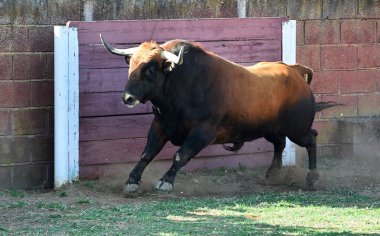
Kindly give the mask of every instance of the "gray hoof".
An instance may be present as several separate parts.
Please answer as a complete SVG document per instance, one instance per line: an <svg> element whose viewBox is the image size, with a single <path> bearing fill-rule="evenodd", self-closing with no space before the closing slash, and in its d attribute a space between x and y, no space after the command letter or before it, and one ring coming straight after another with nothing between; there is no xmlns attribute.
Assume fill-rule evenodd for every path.
<svg viewBox="0 0 380 236"><path fill-rule="evenodd" d="M157 189L164 191L171 191L173 189L173 185L170 183L163 181L165 180L161 180L159 181L158 181L155 187Z"/></svg>
<svg viewBox="0 0 380 236"><path fill-rule="evenodd" d="M123 189L123 193L124 195L128 195L128 194L136 192L139 189L139 185L137 184L126 184Z"/></svg>
<svg viewBox="0 0 380 236"><path fill-rule="evenodd" d="M317 170L315 168L314 170L310 170L306 178L307 186L310 190L316 190L315 185L317 182L319 178L319 174Z"/></svg>
<svg viewBox="0 0 380 236"><path fill-rule="evenodd" d="M278 175L280 170L282 169L281 166L282 165L271 165L268 169L265 176L267 179L271 177L276 176Z"/></svg>

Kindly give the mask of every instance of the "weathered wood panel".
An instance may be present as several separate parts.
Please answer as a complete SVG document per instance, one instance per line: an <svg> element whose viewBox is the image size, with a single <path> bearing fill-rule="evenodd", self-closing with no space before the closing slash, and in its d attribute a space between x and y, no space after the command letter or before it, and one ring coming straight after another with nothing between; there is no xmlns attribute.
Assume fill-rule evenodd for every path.
<svg viewBox="0 0 380 236"><path fill-rule="evenodd" d="M203 169L212 169L224 167L227 168L237 168L241 166L246 166L252 168L267 166L271 163L272 158L272 154L268 152L262 152L264 153L237 154L232 157L230 156L194 157L183 169L189 171L190 171L202 168ZM97 179L105 176L109 176L113 177L118 176L124 176L126 181L128 175L136 163L134 162L123 163L94 165L81 165L80 172L81 179ZM148 167L154 169L156 174L156 181L171 167L171 160L161 160L152 162ZM144 174L142 179L144 182Z"/></svg>
<svg viewBox="0 0 380 236"><path fill-rule="evenodd" d="M128 108L122 101L121 97L122 93L120 92L111 92L107 93L80 93L80 102L81 102L79 115L82 117L103 116L120 115L136 114L147 113L151 113L152 111L151 107L152 107L151 103L147 102L146 104L140 104L133 108Z"/></svg>
<svg viewBox="0 0 380 236"><path fill-rule="evenodd" d="M153 40L158 42L162 42L177 38L181 38L189 40L200 41L226 41L230 40L278 38L281 33L282 27L281 23L288 19L282 18L252 18L240 19L232 18L230 19L195 19L173 20L161 20L117 21L85 22L69 22L68 25L72 27L77 27L80 29L79 40L79 44L99 44L99 33L102 33L107 40L111 43L119 43L130 44Z"/></svg>
<svg viewBox="0 0 380 236"><path fill-rule="evenodd" d="M177 38L200 42L205 49L244 66L251 65L260 61L276 61L281 60L281 29L284 18L269 18L247 19L204 19L170 20L118 21L92 22L69 22L70 26L78 27L79 36L80 98L80 152L81 176L88 176L87 170L99 170L99 173L92 173L92 177L101 175L102 171L113 164L118 164L138 161L146 141L146 136L153 117L150 104L140 105L132 109L126 107L121 100L121 94L128 79L128 67L123 58L108 53L100 43L99 33L103 34L107 41L118 47L126 48L135 46L144 41L154 40L160 43ZM238 163L237 157L242 158L247 162L253 153L260 154L272 151L272 145L262 139L244 145L238 153L232 153L223 149L221 145L211 145L199 154L196 166L201 166L203 162L207 166L216 166L212 161L223 160L223 165L218 166L226 166ZM156 160L170 160L178 148L168 143L159 155Z"/></svg>
<svg viewBox="0 0 380 236"><path fill-rule="evenodd" d="M79 87L80 93L105 92L121 92L124 88L128 79L128 68L116 68L118 69L110 68L104 69L80 69L80 82Z"/></svg>
<svg viewBox="0 0 380 236"><path fill-rule="evenodd" d="M99 117L83 118L80 119L80 133L79 137L80 141L103 140L111 139L132 138L142 138L146 137L149 129L150 124L153 119L153 115L142 115L120 116Z"/></svg>
<svg viewBox="0 0 380 236"><path fill-rule="evenodd" d="M107 163L108 164L112 163L135 162L139 160L143 151L146 142L146 138L133 138L131 139L123 139L107 140L95 141L81 142L80 151L80 156L87 156L92 158L81 159L80 163L82 165L90 165ZM247 142L236 154L225 150L221 145L212 145L201 151L197 156L207 157L210 156L221 156L262 152L268 152L273 150L272 144L271 144L263 139L260 139L253 142ZM175 152L179 147L177 147L168 142L165 147L155 159L155 160L168 159L172 159Z"/></svg>
<svg viewBox="0 0 380 236"><path fill-rule="evenodd" d="M227 59L236 63L253 63L261 61L267 61L275 59L280 61L281 57L281 40L280 36L275 38L252 40L226 41L221 41L203 42L202 45L206 50L213 52ZM80 68L91 68L95 69L110 68L127 68L128 66L123 58L124 57L118 57L110 53L101 45L81 45L81 52L79 56L80 60ZM122 48L127 46L118 46Z"/></svg>

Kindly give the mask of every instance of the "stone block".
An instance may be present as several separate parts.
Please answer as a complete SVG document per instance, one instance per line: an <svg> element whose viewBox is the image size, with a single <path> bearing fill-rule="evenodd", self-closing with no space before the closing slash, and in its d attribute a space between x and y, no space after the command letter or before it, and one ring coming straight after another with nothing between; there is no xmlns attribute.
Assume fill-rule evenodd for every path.
<svg viewBox="0 0 380 236"><path fill-rule="evenodd" d="M372 43L376 42L376 21L367 19L366 20L360 19L362 20L343 20L341 26L341 43L348 44L353 44Z"/></svg>
<svg viewBox="0 0 380 236"><path fill-rule="evenodd" d="M30 161L30 147L29 138L23 137L18 137L16 138L4 138L0 140L0 164L26 163Z"/></svg>
<svg viewBox="0 0 380 236"><path fill-rule="evenodd" d="M51 81L34 81L32 82L31 83L31 105L35 107L42 106L50 106L54 105L54 83Z"/></svg>
<svg viewBox="0 0 380 236"><path fill-rule="evenodd" d="M319 72L317 71L313 73L313 79L310 86L311 86L312 90L315 94L337 94L339 91L339 77L337 74L341 73L338 71L325 71Z"/></svg>
<svg viewBox="0 0 380 236"><path fill-rule="evenodd" d="M317 19L321 19L322 15L322 1L324 0L288 0L287 9L288 18L298 20Z"/></svg>
<svg viewBox="0 0 380 236"><path fill-rule="evenodd" d="M247 8L247 16L252 17L285 17L286 15L287 5L287 1L283 0L276 0L272 1L262 0L248 0L246 4Z"/></svg>
<svg viewBox="0 0 380 236"><path fill-rule="evenodd" d="M26 107L30 105L30 82L8 82L4 83L0 83L0 107L5 108L13 108Z"/></svg>
<svg viewBox="0 0 380 236"><path fill-rule="evenodd" d="M13 166L13 188L20 189L29 189L46 188L49 186L48 179L48 164L35 164L31 165L23 165Z"/></svg>
<svg viewBox="0 0 380 236"><path fill-rule="evenodd" d="M367 44L365 45L360 45L358 48L358 67L361 68L369 68L380 67L380 45L373 45Z"/></svg>
<svg viewBox="0 0 380 236"><path fill-rule="evenodd" d="M345 94L356 93L368 93L375 92L376 90L376 79L379 75L378 71L374 70L355 70L351 71L344 71L336 72L338 75L340 79L340 89L341 93Z"/></svg>
<svg viewBox="0 0 380 236"><path fill-rule="evenodd" d="M48 130L48 109L22 109L13 112L13 119L12 130L13 134L20 135L43 134L47 134Z"/></svg>
<svg viewBox="0 0 380 236"><path fill-rule="evenodd" d="M361 117L375 116L379 116L380 114L380 105L379 107L380 101L380 94L365 94L367 95L362 95L358 96L358 115Z"/></svg>
<svg viewBox="0 0 380 236"><path fill-rule="evenodd" d="M357 47L355 46L350 46L341 45L337 46L326 46L322 47L321 54L321 63L322 69L352 69L356 68L357 62L356 64L357 54Z"/></svg>
<svg viewBox="0 0 380 236"><path fill-rule="evenodd" d="M38 136L31 138L31 152L32 162L51 161L55 160L54 159L54 140L53 136L47 136L37 137Z"/></svg>
<svg viewBox="0 0 380 236"><path fill-rule="evenodd" d="M326 109L321 112L321 117L324 119L341 119L348 118L357 117L357 111L358 97L355 95L350 96L330 95L324 95L326 96L321 96L321 101L324 102L335 102L339 105Z"/></svg>
<svg viewBox="0 0 380 236"><path fill-rule="evenodd" d="M323 19L338 19L351 18L355 18L360 17L357 12L357 1L349 0L324 0L323 3Z"/></svg>
<svg viewBox="0 0 380 236"><path fill-rule="evenodd" d="M299 63L309 67L316 71L320 71L320 50L321 50L320 46L316 45L306 45L304 46L298 46L296 50L297 58L297 63Z"/></svg>
<svg viewBox="0 0 380 236"><path fill-rule="evenodd" d="M16 54L15 56L14 54L13 65L13 76L15 80L42 80L46 79L46 73L47 69L46 62L46 55L44 54Z"/></svg>
<svg viewBox="0 0 380 236"><path fill-rule="evenodd" d="M12 55L0 55L0 80L12 80Z"/></svg>
<svg viewBox="0 0 380 236"><path fill-rule="evenodd" d="M306 21L305 24L305 44L336 44L340 42L340 22L335 20L334 21L328 20L319 20L315 21Z"/></svg>
<svg viewBox="0 0 380 236"><path fill-rule="evenodd" d="M0 166L0 188L8 189L12 188L12 167L10 166Z"/></svg>
<svg viewBox="0 0 380 236"><path fill-rule="evenodd" d="M0 111L0 135L10 135L11 133L11 115L9 111Z"/></svg>

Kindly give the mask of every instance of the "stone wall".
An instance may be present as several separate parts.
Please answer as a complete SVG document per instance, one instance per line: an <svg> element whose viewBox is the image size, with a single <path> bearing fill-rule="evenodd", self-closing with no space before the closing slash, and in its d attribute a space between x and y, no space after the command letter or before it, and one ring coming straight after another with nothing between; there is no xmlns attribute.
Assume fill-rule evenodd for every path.
<svg viewBox="0 0 380 236"><path fill-rule="evenodd" d="M322 150L333 150L328 154L335 155L341 153L345 144L350 144L355 138L343 136L352 135L359 132L349 132L352 122L366 125L369 116L377 122L380 111L380 0L374 0L236 0L209 0L205 1L185 0L80 0L0 0L0 187L11 188L52 188L53 178L53 100L53 25L62 25L71 20L101 20L190 18L235 17L241 16L256 17L288 16L297 20L297 62L311 66L315 71L315 77L311 85L318 99L323 101L332 100L347 104L317 114L315 126L320 132L319 145ZM341 125L348 119L351 125Z"/></svg>

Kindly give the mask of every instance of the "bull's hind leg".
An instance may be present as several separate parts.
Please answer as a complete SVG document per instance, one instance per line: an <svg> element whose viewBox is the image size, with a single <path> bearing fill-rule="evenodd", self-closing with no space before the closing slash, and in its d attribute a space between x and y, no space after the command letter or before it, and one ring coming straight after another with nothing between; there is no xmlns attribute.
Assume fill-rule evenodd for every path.
<svg viewBox="0 0 380 236"><path fill-rule="evenodd" d="M174 181L177 174L180 169L184 166L196 155L204 148L210 144L215 140L216 133L214 128L206 125L205 126L193 128L190 132L187 138L176 153L173 158L173 162L171 167L159 181L156 185L157 189L165 191L172 191Z"/></svg>
<svg viewBox="0 0 380 236"><path fill-rule="evenodd" d="M292 141L300 146L304 147L307 149L309 160L309 171L306 180L307 185L311 190L315 190L315 185L319 178L319 174L317 170L316 161L316 142L318 133L315 129L311 129L307 135L303 137L299 138L291 138L289 137L291 141Z"/></svg>
<svg viewBox="0 0 380 236"><path fill-rule="evenodd" d="M277 135L267 136L266 135L265 139L270 142L274 145L274 154L272 162L266 173L266 178L269 178L274 171L281 169L282 165L282 154L286 144L286 138L284 135L280 134L275 134Z"/></svg>

